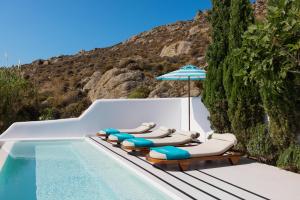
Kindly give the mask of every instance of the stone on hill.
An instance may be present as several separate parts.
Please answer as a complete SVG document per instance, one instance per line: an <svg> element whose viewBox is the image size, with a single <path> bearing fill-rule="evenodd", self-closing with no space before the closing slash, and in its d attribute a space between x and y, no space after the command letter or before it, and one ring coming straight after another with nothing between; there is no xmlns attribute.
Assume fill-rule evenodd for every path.
<svg viewBox="0 0 300 200"><path fill-rule="evenodd" d="M141 56L137 55L129 57L128 57L120 59L120 60L117 67L123 68L126 67L131 63L137 63L143 59Z"/></svg>
<svg viewBox="0 0 300 200"><path fill-rule="evenodd" d="M87 79L83 79L82 82L84 84L83 91L88 91L92 89L100 79L102 74L100 71L95 71L92 75L92 76Z"/></svg>
<svg viewBox="0 0 300 200"><path fill-rule="evenodd" d="M201 31L200 27L196 25L197 26L193 26L189 31L189 35L193 35L199 33Z"/></svg>
<svg viewBox="0 0 300 200"><path fill-rule="evenodd" d="M130 92L141 84L145 78L143 73L141 71L137 70L131 70L124 68L113 68L105 73L89 92L88 96L91 101L93 101L99 98L109 98L107 99L116 98L127 98L127 97Z"/></svg>
<svg viewBox="0 0 300 200"><path fill-rule="evenodd" d="M50 63L50 61L49 60L45 60L44 62L43 60L43 65L49 65Z"/></svg>
<svg viewBox="0 0 300 200"><path fill-rule="evenodd" d="M164 46L160 54L160 57L171 57L180 55L184 54L188 54L191 48L192 43L187 41L179 41L167 46Z"/></svg>
<svg viewBox="0 0 300 200"><path fill-rule="evenodd" d="M202 19L203 13L203 12L199 10L199 12L198 10L194 18L194 21L198 21Z"/></svg>

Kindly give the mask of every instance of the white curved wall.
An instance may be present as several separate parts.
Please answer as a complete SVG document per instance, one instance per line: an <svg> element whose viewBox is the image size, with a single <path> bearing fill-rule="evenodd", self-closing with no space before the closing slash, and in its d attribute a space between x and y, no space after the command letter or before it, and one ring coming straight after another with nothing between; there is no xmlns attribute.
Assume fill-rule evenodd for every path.
<svg viewBox="0 0 300 200"><path fill-rule="evenodd" d="M124 128L131 128L137 126L143 122L154 122L161 125L177 129L188 130L188 121L187 98L161 98L159 99L104 99L95 101L79 118L30 122L21 122L15 123L11 126L0 136L0 140L35 139L45 139L74 138L78 138L90 135L94 135L98 130L109 127ZM207 119L208 113L200 98L192 98L191 105L191 129L200 132L202 135L202 139L206 137L204 136L211 131L209 127L210 125Z"/></svg>

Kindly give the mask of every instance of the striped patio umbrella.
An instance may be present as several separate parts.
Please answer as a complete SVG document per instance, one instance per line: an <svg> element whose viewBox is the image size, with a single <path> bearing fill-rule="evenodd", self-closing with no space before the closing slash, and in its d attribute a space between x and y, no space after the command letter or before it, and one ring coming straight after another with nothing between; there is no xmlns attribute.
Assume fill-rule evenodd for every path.
<svg viewBox="0 0 300 200"><path fill-rule="evenodd" d="M206 77L206 71L202 69L192 65L187 65L180 68L180 69L163 75L156 78L158 80L171 80L188 81L188 123L189 131L190 129L190 81L193 80L204 80Z"/></svg>

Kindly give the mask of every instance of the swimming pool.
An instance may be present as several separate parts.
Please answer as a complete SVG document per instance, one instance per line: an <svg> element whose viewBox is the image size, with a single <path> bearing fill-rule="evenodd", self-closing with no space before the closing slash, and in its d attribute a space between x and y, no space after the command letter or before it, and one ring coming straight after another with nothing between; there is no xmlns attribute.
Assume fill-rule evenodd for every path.
<svg viewBox="0 0 300 200"><path fill-rule="evenodd" d="M158 199L170 199L172 198L163 192L146 180L114 159L109 155L99 150L88 142L84 140L73 140L68 141L21 141L14 144L0 172L0 199L11 200L52 200L56 199L63 200L94 200L135 199L151 200Z"/></svg>

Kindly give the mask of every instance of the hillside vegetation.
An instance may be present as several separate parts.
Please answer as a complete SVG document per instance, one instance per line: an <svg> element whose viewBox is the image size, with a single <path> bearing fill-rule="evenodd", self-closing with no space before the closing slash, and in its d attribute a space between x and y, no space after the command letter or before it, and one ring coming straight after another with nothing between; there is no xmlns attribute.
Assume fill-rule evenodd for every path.
<svg viewBox="0 0 300 200"><path fill-rule="evenodd" d="M186 91L182 88L186 85L183 83L168 82L170 83L155 81L155 77L159 75L176 69L180 66L191 64L201 66L205 66L205 53L210 40L209 26L206 19L207 13L203 13L199 12L193 20L187 21L180 21L173 24L157 27L153 29L134 36L123 42L107 48L97 48L90 51L86 51L82 50L75 55L64 55L43 60L37 60L30 64L21 66L22 75L25 79L29 80L37 87L43 105L47 110L57 114L55 117L72 117L77 116L94 100L100 98L126 98L131 97L140 98L153 97L186 96ZM199 83L193 83L192 88L192 94L196 96L200 94Z"/></svg>

